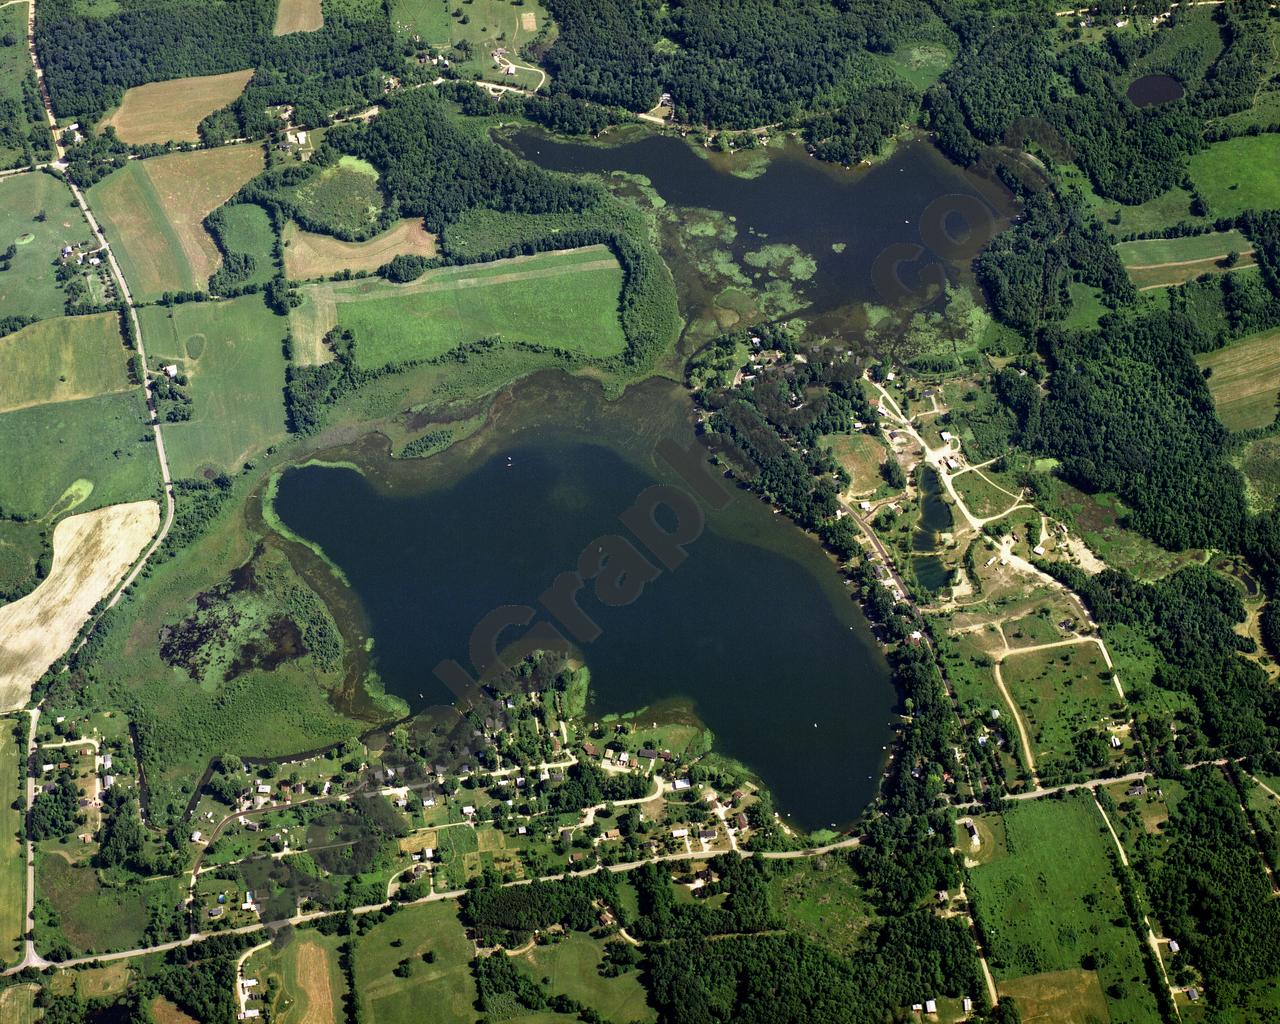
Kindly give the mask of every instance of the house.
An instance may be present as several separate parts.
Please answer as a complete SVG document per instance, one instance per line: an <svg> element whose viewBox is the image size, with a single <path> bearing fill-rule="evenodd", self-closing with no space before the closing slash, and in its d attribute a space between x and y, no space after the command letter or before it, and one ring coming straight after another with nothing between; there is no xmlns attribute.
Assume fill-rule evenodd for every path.
<svg viewBox="0 0 1280 1024"><path fill-rule="evenodd" d="M1042 556L1047 552L1043 545L1037 544L1033 549L1034 554L1038 556Z"/></svg>
<svg viewBox="0 0 1280 1024"><path fill-rule="evenodd" d="M1110 738L1110 744L1113 749L1120 749L1122 745L1122 742L1118 736L1112 735Z"/></svg>
<svg viewBox="0 0 1280 1024"><path fill-rule="evenodd" d="M735 821L736 825L739 830L745 830L748 826L748 821L744 813L738 812L735 817Z"/></svg>
<svg viewBox="0 0 1280 1024"><path fill-rule="evenodd" d="M518 835L527 835L527 827L522 825L523 826L518 826L517 831Z"/></svg>
<svg viewBox="0 0 1280 1024"><path fill-rule="evenodd" d="M677 828L672 830L672 837L678 839L683 839L688 837L690 833L688 828Z"/></svg>
<svg viewBox="0 0 1280 1024"><path fill-rule="evenodd" d="M967 1014L972 1013L973 1007L973 1002L971 998L967 996L963 998L962 1003L963 1012Z"/></svg>
<svg viewBox="0 0 1280 1024"><path fill-rule="evenodd" d="M689 778L677 778L674 783L674 790L679 791L687 790L692 787Z"/></svg>
<svg viewBox="0 0 1280 1024"><path fill-rule="evenodd" d="M256 792L261 795L269 795L272 791L270 786L264 783L259 783L256 788Z"/></svg>
<svg viewBox="0 0 1280 1024"><path fill-rule="evenodd" d="M1146 788L1144 784L1139 783L1129 787L1126 791L1126 796L1133 797L1139 797L1145 795L1146 792Z"/></svg>
<svg viewBox="0 0 1280 1024"><path fill-rule="evenodd" d="M926 1014L937 1014L937 1007L936 1000L930 999L924 1003L924 1009Z"/></svg>
<svg viewBox="0 0 1280 1024"><path fill-rule="evenodd" d="M660 756L656 750L646 748L637 752L637 757L651 761L655 760Z"/></svg>
<svg viewBox="0 0 1280 1024"><path fill-rule="evenodd" d="M247 820L244 824L245 829L250 832L259 832L262 826L257 821L251 820Z"/></svg>
<svg viewBox="0 0 1280 1024"><path fill-rule="evenodd" d="M254 978L244 978L241 983L246 990L256 986L259 984L258 979Z"/></svg>
<svg viewBox="0 0 1280 1024"><path fill-rule="evenodd" d="M624 750L619 753L618 758L619 763L623 765L629 764L630 760L630 753Z"/></svg>
<svg viewBox="0 0 1280 1024"><path fill-rule="evenodd" d="M202 836L201 831L197 830L192 833L190 838L192 843L197 843L201 842Z"/></svg>
<svg viewBox="0 0 1280 1024"><path fill-rule="evenodd" d="M952 439L953 435L948 431L942 431L940 434L941 440L946 443L949 443Z"/></svg>
<svg viewBox="0 0 1280 1024"><path fill-rule="evenodd" d="M560 839L562 843L567 845L571 842L572 836L572 831L568 828L563 828L560 832Z"/></svg>
<svg viewBox="0 0 1280 1024"><path fill-rule="evenodd" d="M476 810L474 806L470 805L464 805L462 809L462 813L467 816L471 816L475 814Z"/></svg>
<svg viewBox="0 0 1280 1024"><path fill-rule="evenodd" d="M705 842L710 842L716 840L717 832L713 829L704 829L699 831L699 838Z"/></svg>
<svg viewBox="0 0 1280 1024"><path fill-rule="evenodd" d="M114 775L109 774L104 777L101 789L104 791L108 790L114 786L116 779Z"/></svg>
<svg viewBox="0 0 1280 1024"><path fill-rule="evenodd" d="M584 742L582 746L585 754L590 757L594 757L598 755L598 748L590 742Z"/></svg>
<svg viewBox="0 0 1280 1024"><path fill-rule="evenodd" d="M1199 993L1197 989L1193 987L1186 989L1187 996L1190 1001L1195 1002L1199 1000Z"/></svg>
<svg viewBox="0 0 1280 1024"><path fill-rule="evenodd" d="M1169 948L1171 954L1176 954L1180 951L1180 947L1179 943L1175 940L1170 940L1168 944Z"/></svg>
<svg viewBox="0 0 1280 1024"><path fill-rule="evenodd" d="M106 771L111 771L113 764L112 755L108 753L102 756L102 768Z"/></svg>

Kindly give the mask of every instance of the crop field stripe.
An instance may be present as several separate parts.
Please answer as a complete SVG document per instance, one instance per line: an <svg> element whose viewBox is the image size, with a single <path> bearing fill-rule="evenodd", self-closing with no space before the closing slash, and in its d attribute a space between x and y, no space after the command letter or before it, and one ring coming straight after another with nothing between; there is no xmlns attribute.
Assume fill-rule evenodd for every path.
<svg viewBox="0 0 1280 1024"><path fill-rule="evenodd" d="M464 278L429 283L418 286L414 283L396 289L401 294L428 294L561 276L568 273L615 269L619 266L613 258L579 264L569 267L554 267L525 271L516 271L498 275ZM372 296L356 296L337 292L334 297L337 302L342 303L364 301Z"/></svg>
<svg viewBox="0 0 1280 1024"><path fill-rule="evenodd" d="M13 809L12 803L21 795L20 785L24 777L25 752L12 734L13 719L6 719L0 726L0 960L6 965L17 963L22 958L22 937L26 927L25 894L26 859L24 845L17 839L25 818L22 810Z"/></svg>
<svg viewBox="0 0 1280 1024"><path fill-rule="evenodd" d="M135 259L132 251L133 239L126 239L120 227L127 222L136 229L141 219L145 221L144 228L156 231L162 238L165 246L174 254L185 254L185 249L176 230L165 213L162 202L143 161L135 161L101 184L101 194L92 197L99 219L113 224L108 239L124 267L132 289L141 293L138 299L165 289L152 285L153 274L145 272ZM175 260L171 269L181 269L180 289L189 290L195 286L189 265L180 266ZM147 243L145 233L139 232L135 242L154 254L159 251ZM142 217L130 209L131 205L141 207Z"/></svg>
<svg viewBox="0 0 1280 1024"><path fill-rule="evenodd" d="M1242 430L1265 426L1275 419L1280 391L1280 331L1271 330L1233 343L1224 348L1196 357L1199 366L1212 370L1208 386L1220 419L1230 430Z"/></svg>

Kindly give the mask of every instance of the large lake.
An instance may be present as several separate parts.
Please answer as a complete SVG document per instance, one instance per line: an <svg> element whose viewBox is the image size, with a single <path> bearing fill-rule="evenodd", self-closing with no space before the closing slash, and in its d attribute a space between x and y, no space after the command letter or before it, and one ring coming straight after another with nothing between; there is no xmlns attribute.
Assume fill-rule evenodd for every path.
<svg viewBox="0 0 1280 1024"><path fill-rule="evenodd" d="M816 329L830 336L851 336L850 325L861 325L856 309L863 302L884 306L921 305L923 297L938 294L942 280L971 280L968 264L988 239L1006 226L1012 209L1010 193L1002 186L950 163L933 145L921 140L901 142L883 162L849 169L814 160L797 144L732 155L698 151L676 136L647 133L610 144L561 141L539 130L525 129L503 136L504 143L528 159L552 170L606 174L621 172L645 177L665 203L678 208L711 210L729 217L738 231L729 249L737 260L764 244L794 245L816 261L813 277L796 283L798 295ZM676 274L688 306L701 298L688 289L689 270L677 241L667 237L664 254Z"/></svg>
<svg viewBox="0 0 1280 1024"><path fill-rule="evenodd" d="M647 485L678 479L654 453L660 437L693 443L690 400L682 387L655 379L608 403L596 384L549 372L523 382L500 402L490 429L429 460L393 460L367 443L330 454L356 462L364 472L315 464L287 471L279 483L275 509L290 529L317 543L345 573L363 608L377 670L388 689L415 708L452 699L431 670L442 658L468 665L468 638L479 619L498 605L532 604L560 572L573 568L583 548L603 533L627 533L617 518ZM599 638L579 648L592 672L595 713L622 712L683 698L714 731L719 751L743 761L771 787L780 808L805 829L850 823L874 795L895 702L886 660L830 560L814 541L749 493L737 490L727 509L708 513L707 528L677 570L664 572L628 607L606 608L584 591L581 606L603 627Z"/></svg>

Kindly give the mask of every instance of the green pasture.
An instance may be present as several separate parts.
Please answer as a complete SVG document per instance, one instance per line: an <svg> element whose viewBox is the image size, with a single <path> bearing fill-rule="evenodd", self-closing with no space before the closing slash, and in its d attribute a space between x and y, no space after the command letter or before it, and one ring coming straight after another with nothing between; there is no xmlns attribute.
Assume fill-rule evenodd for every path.
<svg viewBox="0 0 1280 1024"><path fill-rule="evenodd" d="M274 276L275 270L274 254L275 232L268 214L262 207L252 203L237 203L224 208L222 216L222 233L221 240L224 248L229 252L250 254L255 260L255 271L243 283L265 284Z"/></svg>
<svg viewBox="0 0 1280 1024"><path fill-rule="evenodd" d="M90 497L77 511L154 496L159 486L159 469L140 388L128 392L34 406L0 414L0 480L5 481L5 510L40 517L51 512L66 490L81 479L93 483Z"/></svg>
<svg viewBox="0 0 1280 1024"><path fill-rule="evenodd" d="M1113 1020L1139 1024L1161 1020L1154 998L1147 986L1139 942L1130 926L1109 856L1113 843L1090 795L1076 792L1063 799L1026 801L1003 814L1008 855L970 870L970 888L989 946L990 965L1001 983L1031 975L1081 969L1082 961L1094 963Z"/></svg>
<svg viewBox="0 0 1280 1024"><path fill-rule="evenodd" d="M1070 756L1076 736L1089 729L1103 729L1103 719L1109 720L1110 708L1119 698L1097 645L1091 643L1009 655L1000 666L1006 686L1019 706L1026 721L1037 760L1049 761Z"/></svg>
<svg viewBox="0 0 1280 1024"><path fill-rule="evenodd" d="M128 390L131 386L127 373L127 353L123 345L119 317L115 312L78 317L58 317L38 322L0 339L0 381L4 382L0 397L0 410L71 400Z"/></svg>
<svg viewBox="0 0 1280 1024"><path fill-rule="evenodd" d="M24 844L18 839L24 823L25 787L25 745L14 738L13 729L20 720L15 718L0 719L0 962L11 965L21 960L23 951L23 934L26 928L25 895L26 857ZM17 809L12 805L20 798L22 802Z"/></svg>
<svg viewBox="0 0 1280 1024"><path fill-rule="evenodd" d="M1142 267L1169 263L1207 260L1232 252L1242 253L1251 248L1251 242L1235 229L1224 232L1215 232L1169 239L1153 239L1119 243L1115 247L1126 268Z"/></svg>
<svg viewBox="0 0 1280 1024"><path fill-rule="evenodd" d="M358 363L370 369L398 362L435 358L458 346L487 337L575 351L591 358L606 358L620 353L626 345L618 315L623 273L612 255L601 246L486 264L449 268L431 272L409 285L396 285L374 280L320 285L304 290L304 304L295 314L295 321L314 319L308 303L334 302L337 322L355 333Z"/></svg>
<svg viewBox="0 0 1280 1024"><path fill-rule="evenodd" d="M632 970L613 978L601 977L599 969L603 956L604 942L578 933L571 933L560 941L544 946L536 946L526 954L515 959L515 964L537 983L549 978L546 988L553 995L564 994L594 1009L607 1021L634 1022L653 1019L654 1014L647 1004L646 992L639 979L639 971Z"/></svg>
<svg viewBox="0 0 1280 1024"><path fill-rule="evenodd" d="M0 272L0 317L21 315L42 318L57 316L64 311L64 297L54 275L54 266L64 246L90 242L92 235L65 184L48 174L33 172L0 179L0 252L14 244L15 251L8 270ZM6 10L26 10L16 6Z"/></svg>
<svg viewBox="0 0 1280 1024"><path fill-rule="evenodd" d="M1189 172L1193 181L1206 200L1214 217L1235 217L1249 209L1272 209L1280 207L1280 135L1263 134L1235 138L1209 145L1189 159Z"/></svg>
<svg viewBox="0 0 1280 1024"><path fill-rule="evenodd" d="M473 949L458 918L457 904L449 900L402 909L357 940L355 963L356 991L365 1016L382 1024L416 1024L428 1020L440 1024L471 1024L476 1019L474 982L469 968ZM393 972L404 959L411 961L409 978L398 978ZM434 953L434 963L424 962L423 953Z"/></svg>
<svg viewBox="0 0 1280 1024"><path fill-rule="evenodd" d="M139 311L152 369L175 363L189 378L194 411L191 420L164 426L166 448L175 477L193 477L205 468L234 472L253 455L285 435L285 416L283 394L285 363L282 344L287 324L267 309L260 296L250 295L222 302L190 303L173 307L148 307Z"/></svg>

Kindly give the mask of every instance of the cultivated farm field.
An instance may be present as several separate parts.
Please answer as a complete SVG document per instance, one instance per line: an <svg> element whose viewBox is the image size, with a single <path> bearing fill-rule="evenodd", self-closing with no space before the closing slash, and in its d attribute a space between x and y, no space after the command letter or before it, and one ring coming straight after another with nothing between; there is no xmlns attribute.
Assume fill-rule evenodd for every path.
<svg viewBox="0 0 1280 1024"><path fill-rule="evenodd" d="M1280 408L1280 331L1268 331L1234 342L1226 347L1197 357L1197 363L1204 369L1211 370L1208 385L1219 418L1230 430L1244 430L1267 426L1274 421Z"/></svg>
<svg viewBox="0 0 1280 1024"><path fill-rule="evenodd" d="M321 0L280 0L273 32L277 37L297 32L305 32L319 30L323 25L323 14Z"/></svg>
<svg viewBox="0 0 1280 1024"><path fill-rule="evenodd" d="M0 394L0 413L45 403L67 401L127 390L131 386L127 377L127 354L124 348L117 313L105 313L90 316L42 320L0 340L0 381L5 382Z"/></svg>
<svg viewBox="0 0 1280 1024"><path fill-rule="evenodd" d="M183 304L172 308L148 307L139 312L142 329L156 364L176 364L187 374L193 405L192 419L164 427L167 452L175 477L193 477L206 467L233 472L249 457L285 434L283 341L287 323L269 311L259 295L249 295L227 301Z"/></svg>
<svg viewBox="0 0 1280 1024"><path fill-rule="evenodd" d="M1222 265L1223 258L1233 251L1240 256L1236 269L1253 265L1252 245L1239 231L1232 230L1178 238L1144 240L1117 244L1116 249L1135 286L1143 290L1176 285L1208 273L1229 269Z"/></svg>
<svg viewBox="0 0 1280 1024"><path fill-rule="evenodd" d="M1112 841L1090 795L1075 792L1062 800L1025 801L1003 815L1008 855L972 869L970 888L988 941L991 967L1000 986L1033 976L1080 970L1082 958L1092 956L1097 965L1096 974L1112 1019L1140 1024L1161 1019L1152 994L1147 988L1138 939L1130 928L1108 855ZM1072 986L1057 986L1066 1005L1073 1007L1083 998L1077 991L1090 986L1081 978ZM1043 1019L1067 1019L1053 1003ZM1040 985L1039 992L1048 1003L1052 986Z"/></svg>
<svg viewBox="0 0 1280 1024"><path fill-rule="evenodd" d="M165 291L204 290L210 276L221 264L221 255L201 222L263 168L263 155L260 147L245 145L169 154L145 160L133 161L89 190L89 199L115 251L135 299L142 301L158 299Z"/></svg>
<svg viewBox="0 0 1280 1024"><path fill-rule="evenodd" d="M283 232L286 272L291 279L302 280L328 276L348 269L353 271L374 270L390 261L395 255L408 254L432 257L437 253L436 237L427 231L419 219L403 219L386 231L363 242L346 242L334 237L305 231L290 222Z"/></svg>
<svg viewBox="0 0 1280 1024"><path fill-rule="evenodd" d="M24 173L0 179L0 251L13 244L16 248L9 270L0 273L0 316L23 315L44 318L62 314L64 298L55 278L53 264L64 246L89 241L92 235L66 185L50 175L42 173Z"/></svg>
<svg viewBox="0 0 1280 1024"><path fill-rule="evenodd" d="M154 535L161 521L157 502L148 500L94 510L67 518L58 524L53 535L53 561L49 575L31 594L0 608L0 710L21 708L30 697L30 687L68 647L97 602L108 596Z"/></svg>
<svg viewBox="0 0 1280 1024"><path fill-rule="evenodd" d="M599 359L620 353L625 345L617 310L623 274L616 260L604 247L597 246L433 271L409 284L399 285L373 280L333 283L304 289L304 303L291 317L295 337L303 353L318 352L320 339L336 324L352 329L357 340L357 359L364 366L372 368L399 361L434 358L462 344L491 336L577 351Z"/></svg>
<svg viewBox="0 0 1280 1024"><path fill-rule="evenodd" d="M235 100L245 88L253 74L252 68L218 75L184 78L152 83L131 88L126 91L119 107L104 119L100 127L113 126L121 140L134 145L169 142L199 142L198 125L205 117Z"/></svg>

